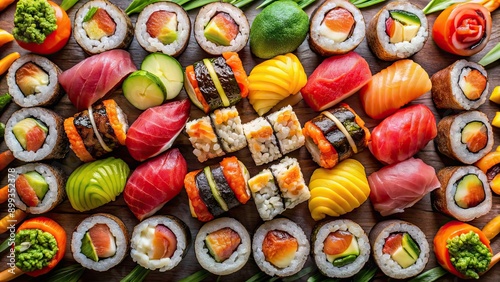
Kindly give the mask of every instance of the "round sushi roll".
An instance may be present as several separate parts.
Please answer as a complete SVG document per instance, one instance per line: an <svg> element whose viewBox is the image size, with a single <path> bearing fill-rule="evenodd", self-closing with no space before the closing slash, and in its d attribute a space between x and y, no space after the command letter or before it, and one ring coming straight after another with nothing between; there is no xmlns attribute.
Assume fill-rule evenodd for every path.
<svg viewBox="0 0 500 282"><path fill-rule="evenodd" d="M316 264L322 273L328 277L337 278L345 278L353 276L361 270L370 257L370 244L367 236L362 228L356 223L347 219L341 219L320 223L314 229L312 237L313 245L313 253ZM336 245L342 245L341 249Z"/></svg>
<svg viewBox="0 0 500 282"><path fill-rule="evenodd" d="M33 54L27 54L16 60L10 67L7 76L7 81L10 95L12 96L13 101L21 107L47 106L56 102L62 96L63 92L58 81L58 76L62 71L58 66L45 57Z"/></svg>
<svg viewBox="0 0 500 282"><path fill-rule="evenodd" d="M432 191L431 196L433 205L436 209L461 221L470 221L486 214L491 210L492 204L492 196L487 177L480 169L474 166L455 166L451 167L446 167L440 170L437 174L439 180L441 184L441 188Z"/></svg>
<svg viewBox="0 0 500 282"><path fill-rule="evenodd" d="M188 44L191 31L191 24L189 16L185 10L178 4L171 2L158 2L146 6L139 15L135 27L135 36L139 44L146 50L150 52L159 52L176 57L184 51Z"/></svg>
<svg viewBox="0 0 500 282"><path fill-rule="evenodd" d="M197 260L203 268L216 275L227 275L235 272L239 270L245 265L249 258L251 251L251 242L250 235L242 224L235 219L226 217L214 220L202 226L197 235L195 241L195 252Z"/></svg>
<svg viewBox="0 0 500 282"><path fill-rule="evenodd" d="M133 28L130 18L118 7L106 0L90 1L83 5L76 13L74 21L74 29L73 33L76 41L88 54L97 54L108 50L128 47L133 37Z"/></svg>
<svg viewBox="0 0 500 282"><path fill-rule="evenodd" d="M248 21L242 10L228 3L220 2L215 2L204 6L197 14L194 25L194 32L195 38L200 47L206 52L211 55L220 55L225 52L238 52L244 48L249 38L249 33L250 29Z"/></svg>
<svg viewBox="0 0 500 282"><path fill-rule="evenodd" d="M56 207L63 199L65 195L65 182L66 178L61 169L42 163L31 163L15 168L15 178L14 201L15 206L27 213L36 214L41 214L49 211Z"/></svg>
<svg viewBox="0 0 500 282"><path fill-rule="evenodd" d="M133 260L143 267L152 270L158 270L162 272L169 270L178 265L187 252L188 247L190 243L191 237L188 227L179 219L173 216L161 215L163 216L154 216L144 220L136 226L134 228L131 240L131 256Z"/></svg>
<svg viewBox="0 0 500 282"><path fill-rule="evenodd" d="M404 58L408 58L422 49L428 37L428 23L425 15L420 8L410 2L402 1L396 1L390 3L383 8L373 17L368 26L366 34L368 44L373 53L380 59L388 61L392 61Z"/></svg>
<svg viewBox="0 0 500 282"><path fill-rule="evenodd" d="M327 0L315 11L311 19L309 35L309 44L311 49L322 56L331 56L346 53L354 49L361 43L365 36L365 22L361 11L348 1L342 0Z"/></svg>
<svg viewBox="0 0 500 282"><path fill-rule="evenodd" d="M486 101L489 87L487 72L482 66L474 62L470 62L462 59L457 61L448 67L437 72L431 77L432 87L431 91L433 100L437 108L446 109L467 110L476 109Z"/></svg>
<svg viewBox="0 0 500 282"><path fill-rule="evenodd" d="M468 111L456 115L446 116L438 123L437 127L438 133L436 139L438 150L445 155L466 164L473 164L491 151L494 141L492 128L488 119L484 113L477 111Z"/></svg>
<svg viewBox="0 0 500 282"><path fill-rule="evenodd" d="M74 259L84 267L90 269L101 272L106 271L122 262L128 252L129 235L125 225L119 218L113 215L104 213L99 213L90 216L81 221L72 234L71 248Z"/></svg>
<svg viewBox="0 0 500 282"><path fill-rule="evenodd" d="M304 232L300 226L291 220L284 218L278 218L264 223L255 232L253 237L252 248L254 260L262 271L271 276L285 277L290 276L300 271L304 265L308 257L310 249L309 242Z"/></svg>
<svg viewBox="0 0 500 282"><path fill-rule="evenodd" d="M372 246L373 256L376 263L386 276L396 279L405 279L416 275L423 271L428 261L429 257L430 249L424 233L416 225L400 220L387 220L376 224L370 232L369 237Z"/></svg>
<svg viewBox="0 0 500 282"><path fill-rule="evenodd" d="M13 113L6 124L5 135L6 144L13 154L16 159L26 162L32 162L47 159L59 159L64 157L68 151L68 142L64 133L63 126L63 119L59 115L52 111L44 108L36 107L31 108L25 108Z"/></svg>

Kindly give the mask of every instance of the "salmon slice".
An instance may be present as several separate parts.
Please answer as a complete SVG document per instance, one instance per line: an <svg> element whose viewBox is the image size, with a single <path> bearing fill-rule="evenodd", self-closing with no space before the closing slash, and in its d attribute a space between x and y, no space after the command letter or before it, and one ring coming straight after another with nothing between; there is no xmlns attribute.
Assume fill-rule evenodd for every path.
<svg viewBox="0 0 500 282"><path fill-rule="evenodd" d="M178 22L176 13L163 10L159 10L152 13L146 23L146 30L150 36L157 39L164 44L170 44L177 39L177 26Z"/></svg>
<svg viewBox="0 0 500 282"><path fill-rule="evenodd" d="M167 227L163 225L157 225L155 228L154 237L152 241L153 253L151 259L171 258L177 248L177 241L176 237L171 230Z"/></svg>
<svg viewBox="0 0 500 282"><path fill-rule="evenodd" d="M43 129L38 126L36 126L32 128L26 133L26 150L35 152L42 147L45 141L46 137L46 133Z"/></svg>
<svg viewBox="0 0 500 282"><path fill-rule="evenodd" d="M226 227L213 232L207 235L205 241L211 252L217 262L222 262L229 258L235 251L241 242L241 239L238 233L228 227Z"/></svg>
<svg viewBox="0 0 500 282"><path fill-rule="evenodd" d="M16 180L15 185L17 193L21 199L27 206L32 207L36 207L39 203L39 199L36 194L35 191L30 185L26 177L22 174L20 174Z"/></svg>
<svg viewBox="0 0 500 282"><path fill-rule="evenodd" d="M298 244L297 239L288 233L284 231L278 230L272 230L267 233L263 241L262 246L262 251L264 255L266 260L275 266L279 268L284 268L288 267L294 258L298 249Z"/></svg>
<svg viewBox="0 0 500 282"><path fill-rule="evenodd" d="M96 224L88 230L91 241L96 253L99 258L107 258L115 255L116 251L116 244L115 239L110 230L107 224Z"/></svg>
<svg viewBox="0 0 500 282"><path fill-rule="evenodd" d="M327 255L335 255L342 254L350 245L352 241L353 237L353 236L350 232L344 231L340 231L340 230L335 232L331 232L327 237L324 242L323 252Z"/></svg>
<svg viewBox="0 0 500 282"><path fill-rule="evenodd" d="M114 34L116 29L116 24L110 16L105 9L100 8L99 7L94 15L93 14L92 20L96 22L98 27L108 36L110 36Z"/></svg>
<svg viewBox="0 0 500 282"><path fill-rule="evenodd" d="M392 234L387 237L382 251L383 251L384 254L388 254L391 255L398 249L402 246L402 242L403 234L401 233L395 233L397 234Z"/></svg>
<svg viewBox="0 0 500 282"><path fill-rule="evenodd" d="M475 70L471 70L469 74L467 74L459 84L465 96L470 100L478 100L486 87L487 83L487 79L479 70L473 69Z"/></svg>
<svg viewBox="0 0 500 282"><path fill-rule="evenodd" d="M342 42L346 40L351 34L354 28L354 23L355 23L353 15L347 10L340 7L338 7L331 10L326 14L322 24L329 29L327 30L320 26L321 33L337 42Z"/></svg>
<svg viewBox="0 0 500 282"><path fill-rule="evenodd" d="M209 24L215 24L220 32L221 32L220 36L224 38L224 41L228 42L228 43L235 39L239 31L238 25L236 23L232 17L227 13L223 12L219 12L212 18Z"/></svg>

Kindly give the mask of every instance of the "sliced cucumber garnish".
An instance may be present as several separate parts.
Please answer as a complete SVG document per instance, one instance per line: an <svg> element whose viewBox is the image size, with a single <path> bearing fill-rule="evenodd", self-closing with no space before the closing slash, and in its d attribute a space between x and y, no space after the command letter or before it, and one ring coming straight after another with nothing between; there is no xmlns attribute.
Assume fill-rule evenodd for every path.
<svg viewBox="0 0 500 282"><path fill-rule="evenodd" d="M122 87L125 98L136 108L142 110L152 107L161 105L164 102L166 94L166 90L162 82L156 75L144 70L138 70L127 77L123 83Z"/></svg>
<svg viewBox="0 0 500 282"><path fill-rule="evenodd" d="M183 86L184 78L184 74L183 69L181 65L175 58L165 54L161 53L153 53L145 57L141 65L141 69L147 71L156 75L161 81L166 89L166 100L174 99L180 92Z"/></svg>

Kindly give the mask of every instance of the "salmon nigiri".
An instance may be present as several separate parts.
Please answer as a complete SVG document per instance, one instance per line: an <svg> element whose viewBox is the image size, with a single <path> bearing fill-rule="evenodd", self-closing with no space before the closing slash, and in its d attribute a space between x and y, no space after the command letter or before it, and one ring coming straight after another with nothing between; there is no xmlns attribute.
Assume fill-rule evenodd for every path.
<svg viewBox="0 0 500 282"><path fill-rule="evenodd" d="M409 59L400 60L373 76L371 81L360 90L360 96L363 107L367 115L374 119L382 119L390 115L406 104L410 102L431 90L431 82L427 73L420 65Z"/></svg>

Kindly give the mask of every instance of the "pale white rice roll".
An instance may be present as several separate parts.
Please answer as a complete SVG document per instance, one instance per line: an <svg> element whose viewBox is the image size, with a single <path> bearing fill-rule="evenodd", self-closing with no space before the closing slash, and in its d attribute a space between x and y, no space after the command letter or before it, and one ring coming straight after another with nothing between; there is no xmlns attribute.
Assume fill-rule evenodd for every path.
<svg viewBox="0 0 500 282"><path fill-rule="evenodd" d="M312 237L313 245L313 253L316 264L320 271L326 276L334 278L347 278L353 276L361 270L369 259L371 249L368 237L362 228L356 223L347 219L340 219L338 220L329 221L318 225L318 227L314 229ZM329 236L329 234L338 231L345 231L350 233L354 236L359 248L360 253L354 261L346 265L339 267L333 265L333 263L329 262L324 251L323 251L325 239Z"/></svg>
<svg viewBox="0 0 500 282"><path fill-rule="evenodd" d="M184 51L188 44L191 31L191 22L188 14L182 7L175 3L171 2L159 2L148 5L144 8L138 16L135 26L135 36L138 42L143 48L149 52L159 52L176 57L178 56ZM147 24L152 14L160 11L164 11L174 13L176 16L176 32L177 38L171 44L164 44L157 38L152 36L147 30L148 28Z"/></svg>
<svg viewBox="0 0 500 282"><path fill-rule="evenodd" d="M247 123L243 124L243 130L248 143L248 147L251 153L252 157L254 161L257 166L271 162L280 158L282 155L279 148L277 139L274 133L273 129L271 125L266 119L259 117Z"/></svg>
<svg viewBox="0 0 500 282"><path fill-rule="evenodd" d="M235 106L233 106L228 108L216 109L210 116L212 122L216 133L219 139L221 144L224 151L228 153L237 151L243 148L247 145L246 139L244 134L240 116Z"/></svg>
<svg viewBox="0 0 500 282"><path fill-rule="evenodd" d="M279 187L286 209L291 209L303 202L307 201L310 197L310 192L308 187L305 183L298 160L294 158L285 157L277 164L275 164L270 167Z"/></svg>
<svg viewBox="0 0 500 282"><path fill-rule="evenodd" d="M193 120L189 121L186 125L186 132L188 135L193 148L193 153L197 158L199 162L205 162L206 160L218 157L225 155L225 153L214 130L209 116L205 116L198 119ZM202 128L200 132L198 128ZM201 134L206 133L208 134Z"/></svg>
<svg viewBox="0 0 500 282"><path fill-rule="evenodd" d="M52 104L59 100L63 93L62 89L58 81L58 76L61 72L61 69L47 58L33 54L26 54L17 59L10 67L7 76L7 80L9 93L12 97L13 101L21 107L47 106ZM33 72L37 72L37 75L33 75Z"/></svg>
<svg viewBox="0 0 500 282"><path fill-rule="evenodd" d="M71 249L74 259L84 267L93 270L102 272L106 271L122 262L128 253L129 234L123 222L117 217L113 215L104 213L100 213L89 216L80 223L72 234L71 245ZM116 252L112 257L106 258L100 258L97 262L89 258L81 252L82 245L82 241L86 233L96 224L106 224L115 240L116 248Z"/></svg>
<svg viewBox="0 0 500 282"><path fill-rule="evenodd" d="M227 275L235 272L241 269L247 262L251 253L251 241L249 233L241 223L235 219L226 217L222 218L219 218L204 224L198 232L195 241L195 251L196 257L199 263L203 268L216 275ZM217 262L211 254L205 243L205 238L211 233L222 229L224 228L228 228L237 233L241 241L237 248L234 251L227 259L221 262Z"/></svg>
<svg viewBox="0 0 500 282"><path fill-rule="evenodd" d="M267 120L269 121L272 126L279 143L281 151L283 155L287 154L301 147L305 144L305 138L302 132L302 128L300 123L295 113L292 108L293 107L289 105L267 116Z"/></svg>
<svg viewBox="0 0 500 282"><path fill-rule="evenodd" d="M263 171L248 180L248 184L252 193L253 199L260 217L263 221L272 220L276 216L281 213L285 210L285 206L281 197L279 189L274 179L273 175L269 169L264 169Z"/></svg>

